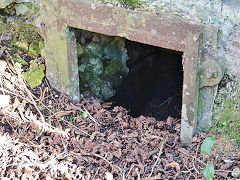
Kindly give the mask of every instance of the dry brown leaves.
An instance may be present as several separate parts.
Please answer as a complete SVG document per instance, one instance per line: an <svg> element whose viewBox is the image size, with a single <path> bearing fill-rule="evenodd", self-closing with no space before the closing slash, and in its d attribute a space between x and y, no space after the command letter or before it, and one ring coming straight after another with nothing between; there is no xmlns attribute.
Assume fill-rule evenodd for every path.
<svg viewBox="0 0 240 180"><path fill-rule="evenodd" d="M144 117L134 118L129 116L127 110L121 107L116 107L109 109L112 103L105 103L95 99L84 99L80 102L73 102L64 95L59 95L49 87L46 83L39 89L35 89L30 93L27 91L26 86L7 66L1 76L1 87L0 92L11 95L11 104L5 108L1 108L0 145L0 177L12 179L103 179L111 180L114 179L142 179L150 180L159 179L203 179L202 170L207 159L201 156L199 146L206 135L200 134L194 138L191 146L185 148L179 141L180 121L169 117L166 122L158 122L153 118ZM222 170L216 172L215 178L220 179L231 179L231 170L240 165L240 160L238 156L233 156L229 163L220 158L216 159L214 156L207 158L213 161L217 170ZM80 114L87 111L88 117L83 118ZM43 121L42 116L44 116L45 126L43 129Z"/></svg>

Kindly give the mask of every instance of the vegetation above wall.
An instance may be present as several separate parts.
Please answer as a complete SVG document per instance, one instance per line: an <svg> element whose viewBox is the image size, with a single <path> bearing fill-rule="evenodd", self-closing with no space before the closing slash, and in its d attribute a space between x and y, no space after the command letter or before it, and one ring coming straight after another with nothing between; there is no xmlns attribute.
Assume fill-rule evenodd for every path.
<svg viewBox="0 0 240 180"><path fill-rule="evenodd" d="M110 3L116 5L120 5L118 4L123 5L130 5L134 7L142 6L143 4L141 0L100 0L101 2L106 3Z"/></svg>

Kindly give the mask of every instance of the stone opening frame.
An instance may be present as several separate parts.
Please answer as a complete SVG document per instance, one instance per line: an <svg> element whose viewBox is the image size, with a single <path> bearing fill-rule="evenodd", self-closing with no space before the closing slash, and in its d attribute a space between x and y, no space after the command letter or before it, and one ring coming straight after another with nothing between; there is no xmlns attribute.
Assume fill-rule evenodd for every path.
<svg viewBox="0 0 240 180"><path fill-rule="evenodd" d="M46 75L52 87L69 95L72 99L79 100L80 96L79 87L79 82L78 65L76 43L74 32L70 30L70 27L112 36L118 36L126 38L129 40L159 47L171 50L179 51L184 53L184 76L183 81L182 104L181 129L181 141L184 143L191 143L192 138L196 130L198 115L199 87L199 66L201 63L201 39L205 29L201 26L188 23L177 17L170 17L163 15L154 16L152 13L135 11L116 7L110 7L100 4L94 4L90 2L81 0L53 0L43 2L43 20L41 32L45 40L46 66Z"/></svg>

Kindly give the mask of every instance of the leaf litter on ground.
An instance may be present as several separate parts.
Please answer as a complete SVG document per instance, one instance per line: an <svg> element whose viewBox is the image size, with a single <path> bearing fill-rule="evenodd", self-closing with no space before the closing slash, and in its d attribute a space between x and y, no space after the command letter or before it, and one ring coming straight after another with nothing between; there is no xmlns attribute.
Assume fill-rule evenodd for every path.
<svg viewBox="0 0 240 180"><path fill-rule="evenodd" d="M194 138L191 146L185 146L180 143L180 120L169 117L166 121L156 121L154 118L141 116L137 118L129 117L127 109L120 107L111 107L111 103L107 103L97 99L91 98L84 99L79 102L73 102L65 94L60 94L49 87L47 80L38 88L28 90L26 85L23 80L19 79L13 71L9 68L5 68L0 77L2 86L0 90L1 94L6 94L11 96L11 100L10 104L0 109L1 122L0 123L0 177L11 179L91 179L95 180L100 179L127 179L131 180L136 179L204 179L202 172L208 160L215 166L216 172L213 178L224 179L234 179L231 175L232 170L240 166L240 159L239 154L233 153L231 157L231 163L223 161L224 159L213 156L206 158L202 155L199 147L207 135L199 132ZM41 91L47 87L48 91Z"/></svg>

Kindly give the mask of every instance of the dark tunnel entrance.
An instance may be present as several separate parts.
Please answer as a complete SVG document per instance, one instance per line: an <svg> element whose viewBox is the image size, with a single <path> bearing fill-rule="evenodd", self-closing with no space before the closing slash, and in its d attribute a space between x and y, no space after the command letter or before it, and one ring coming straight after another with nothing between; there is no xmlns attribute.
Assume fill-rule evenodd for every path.
<svg viewBox="0 0 240 180"><path fill-rule="evenodd" d="M117 87L115 96L108 100L112 102L114 106L121 106L126 108L129 110L129 114L134 117L138 117L141 115L154 117L158 120L166 120L170 116L174 118L181 118L182 96L183 79L182 52L178 52L144 44L139 43L126 40L126 49L127 49L129 58L127 64L129 71L128 75L123 80L123 84L119 87Z"/></svg>
<svg viewBox="0 0 240 180"><path fill-rule="evenodd" d="M128 40L124 38L105 35L82 30L74 29L75 31L77 42L78 63L80 90L84 97L90 96L94 96L108 102L112 102L112 107L117 106L121 106L126 108L131 116L138 117L142 115L156 118L158 120L166 120L168 116L181 119L182 95L183 79L182 52L180 52L140 43Z"/></svg>

